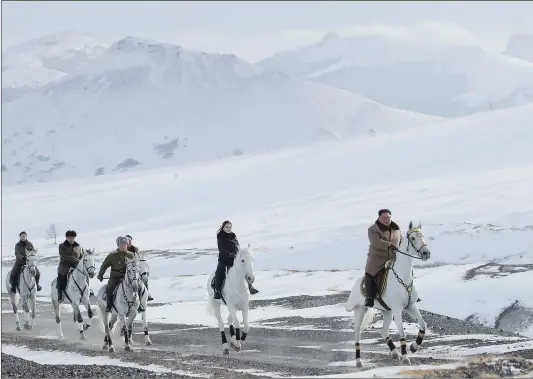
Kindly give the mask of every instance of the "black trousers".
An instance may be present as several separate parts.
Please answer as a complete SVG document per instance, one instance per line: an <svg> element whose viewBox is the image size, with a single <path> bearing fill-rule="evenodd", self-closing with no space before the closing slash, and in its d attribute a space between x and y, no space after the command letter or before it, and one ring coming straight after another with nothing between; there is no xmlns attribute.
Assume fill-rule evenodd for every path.
<svg viewBox="0 0 533 379"><path fill-rule="evenodd" d="M116 288L119 284L121 279L119 278L109 278L106 290L106 295L107 309L111 311L113 304L113 293Z"/></svg>
<svg viewBox="0 0 533 379"><path fill-rule="evenodd" d="M25 264L19 261L15 261L15 263L11 271L10 278L12 289L16 291L17 286L20 284L20 280L21 270L24 265ZM35 275L36 284L39 285L40 277L40 272L37 267L36 272L36 277Z"/></svg>
<svg viewBox="0 0 533 379"><path fill-rule="evenodd" d="M365 273L365 281L366 287L367 297L371 298L375 298L377 293L377 287L376 278L369 274L370 273Z"/></svg>
<svg viewBox="0 0 533 379"><path fill-rule="evenodd" d="M223 262L219 261L217 267L215 274L215 290L216 292L220 292L222 288L222 284L225 278L226 272L228 265Z"/></svg>
<svg viewBox="0 0 533 379"><path fill-rule="evenodd" d="M67 275L64 275L58 274L57 278L56 287L57 291L58 289L58 299L63 299L63 292L66 288L67 284Z"/></svg>

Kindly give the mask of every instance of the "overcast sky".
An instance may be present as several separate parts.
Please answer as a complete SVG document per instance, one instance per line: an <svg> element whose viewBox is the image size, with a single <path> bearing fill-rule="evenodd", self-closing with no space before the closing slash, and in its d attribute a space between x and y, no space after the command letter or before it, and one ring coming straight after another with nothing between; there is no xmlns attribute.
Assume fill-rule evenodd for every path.
<svg viewBox="0 0 533 379"><path fill-rule="evenodd" d="M32 2L2 1L2 49L29 39L40 37L66 29L74 28L108 42L130 35L179 44L185 47L209 52L232 53L253 62L279 51L316 42L328 31L335 30L341 35L352 35L370 32L406 35L415 38L449 40L465 43L478 43L488 49L499 52L504 49L507 38L512 34L520 32L533 33L533 2L496 2L304 2L245 2L183 2L99 1Z"/></svg>

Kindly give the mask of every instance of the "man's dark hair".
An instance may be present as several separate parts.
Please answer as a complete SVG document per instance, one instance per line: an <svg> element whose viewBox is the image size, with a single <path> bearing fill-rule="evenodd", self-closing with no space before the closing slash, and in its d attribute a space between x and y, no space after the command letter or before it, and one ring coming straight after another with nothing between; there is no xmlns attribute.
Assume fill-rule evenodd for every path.
<svg viewBox="0 0 533 379"><path fill-rule="evenodd" d="M391 211L388 209L380 209L378 212L378 216L380 216L384 213L388 213L391 214Z"/></svg>
<svg viewBox="0 0 533 379"><path fill-rule="evenodd" d="M65 233L65 237L77 237L77 233L73 230L69 230Z"/></svg>
<svg viewBox="0 0 533 379"><path fill-rule="evenodd" d="M19 237L23 235L23 234L27 235L28 234L24 231L22 231L19 233Z"/></svg>
<svg viewBox="0 0 533 379"><path fill-rule="evenodd" d="M124 236L127 237L131 240L133 239L131 235L127 234Z"/></svg>

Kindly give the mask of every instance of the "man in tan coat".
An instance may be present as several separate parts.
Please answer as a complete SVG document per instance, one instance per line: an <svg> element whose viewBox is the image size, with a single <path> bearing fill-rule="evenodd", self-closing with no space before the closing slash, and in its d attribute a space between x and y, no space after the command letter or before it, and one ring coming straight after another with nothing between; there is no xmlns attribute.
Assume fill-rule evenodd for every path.
<svg viewBox="0 0 533 379"><path fill-rule="evenodd" d="M391 220L391 212L387 209L381 209L378 213L378 219L368 229L368 236L370 244L368 256L365 269L365 274L367 297L365 302L365 306L370 307L374 307L374 298L376 297L377 289L376 277L379 272L384 269L388 269L396 260L396 250L399 246L401 238L401 232L399 226Z"/></svg>

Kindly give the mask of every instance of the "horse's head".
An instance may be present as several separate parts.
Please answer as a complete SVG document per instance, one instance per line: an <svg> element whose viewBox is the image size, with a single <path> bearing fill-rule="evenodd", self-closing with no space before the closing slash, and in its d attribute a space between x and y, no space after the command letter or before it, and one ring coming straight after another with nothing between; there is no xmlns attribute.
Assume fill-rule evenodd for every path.
<svg viewBox="0 0 533 379"><path fill-rule="evenodd" d="M131 286L133 291L137 292L139 287L138 278L139 280L138 269L137 260L135 259L127 259L126 262L126 275L125 279L127 283Z"/></svg>
<svg viewBox="0 0 533 379"><path fill-rule="evenodd" d="M431 255L431 253L424 239L424 237L421 231L422 227L421 221L418 226L414 226L412 220L409 224L409 228L407 232L407 249L413 248L416 252L419 258L425 261L429 259Z"/></svg>
<svg viewBox="0 0 533 379"><path fill-rule="evenodd" d="M26 250L26 265L30 273L30 275L35 277L37 273L37 250L32 250L30 251Z"/></svg>
<svg viewBox="0 0 533 379"><path fill-rule="evenodd" d="M235 263L241 265L245 271L246 277L250 279L250 282L254 282L255 278L253 270L252 257L252 250L250 244L245 248L240 248L235 258Z"/></svg>
<svg viewBox="0 0 533 379"><path fill-rule="evenodd" d="M140 279L141 279L146 283L148 279L149 273L149 267L145 257L143 256L141 256L138 260L139 273Z"/></svg>
<svg viewBox="0 0 533 379"><path fill-rule="evenodd" d="M87 273L90 278L93 278L95 274L95 253L94 255L95 248L91 249L84 250L84 253L82 261L83 261L83 267Z"/></svg>

